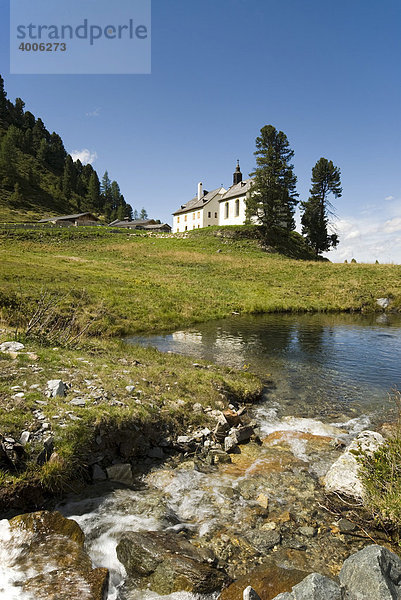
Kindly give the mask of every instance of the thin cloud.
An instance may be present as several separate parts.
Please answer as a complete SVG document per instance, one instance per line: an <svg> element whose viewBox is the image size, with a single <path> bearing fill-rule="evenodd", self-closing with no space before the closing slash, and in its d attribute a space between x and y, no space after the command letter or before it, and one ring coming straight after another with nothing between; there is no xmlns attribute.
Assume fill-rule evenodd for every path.
<svg viewBox="0 0 401 600"><path fill-rule="evenodd" d="M81 150L75 150L69 154L71 155L71 156L74 161L80 160L82 164L91 164L96 160L98 156L96 152L95 151L91 151L88 149L83 149Z"/></svg>
<svg viewBox="0 0 401 600"><path fill-rule="evenodd" d="M84 114L88 117L99 117L100 115L101 109L99 106L92 111L90 111Z"/></svg>

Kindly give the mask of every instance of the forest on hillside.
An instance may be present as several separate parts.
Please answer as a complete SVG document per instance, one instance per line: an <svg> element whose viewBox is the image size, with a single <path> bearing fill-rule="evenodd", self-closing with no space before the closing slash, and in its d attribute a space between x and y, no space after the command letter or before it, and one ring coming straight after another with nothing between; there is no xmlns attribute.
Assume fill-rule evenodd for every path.
<svg viewBox="0 0 401 600"><path fill-rule="evenodd" d="M133 209L125 200L116 181L111 181L106 170L101 180L91 164L83 164L78 160L74 161L66 151L61 137L55 132L50 133L41 118L36 118L30 111L26 111L24 101L18 97L13 104L7 97L3 79L0 74L0 220L24 212L32 217L50 214L64 214L91 211L104 216L106 223L116 219L133 218Z"/></svg>

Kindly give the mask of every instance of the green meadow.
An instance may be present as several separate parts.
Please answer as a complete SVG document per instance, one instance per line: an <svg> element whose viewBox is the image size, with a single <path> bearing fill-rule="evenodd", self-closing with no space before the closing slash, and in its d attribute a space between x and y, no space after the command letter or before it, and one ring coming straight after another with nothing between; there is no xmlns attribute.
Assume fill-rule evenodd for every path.
<svg viewBox="0 0 401 600"><path fill-rule="evenodd" d="M401 266L370 264L335 264L327 261L301 260L263 249L257 240L228 235L220 228L212 228L181 237L164 237L130 232L118 233L106 229L64 230L13 230L0 233L1 289L0 303L4 318L13 318L8 307L19 304L25 316L29 315L38 299L45 291L59 296L64 307L79 302L84 317L91 315L94 321L90 328L91 334L115 335L171 329L236 313L319 311L377 311L376 298L391 297L393 310L401 308ZM310 256L299 235L293 233L286 254Z"/></svg>
<svg viewBox="0 0 401 600"><path fill-rule="evenodd" d="M205 368L194 367L189 357L162 354L153 349L125 345L119 338L123 335L172 329L234 314L288 311L381 311L375 302L378 297L391 297L393 310L401 308L401 265L335 264L323 260L315 261L299 234L292 234L285 243L273 240L263 246L252 228L212 228L180 236L165 236L98 228L42 229L30 230L10 229L0 231L0 341L17 339L25 344L25 350L37 356L0 354L0 433L18 440L23 430L35 432L41 425L33 414L39 405L54 437L55 453L52 460L40 465L35 461L41 445L28 444L23 462L13 471L0 468L0 505L5 506L29 484L51 494L65 491L78 476L85 478L86 468L98 430L117 431L121 428L155 429L156 424L174 435L207 422L207 415L194 412L193 405L198 402L204 408L225 408L234 397L238 403L252 401L260 395L263 384L251 374L210 365ZM84 407L71 405L72 394L43 403L47 380L60 378L71 384L71 389L86 393L89 379L102 389L99 400L89 400ZM125 389L132 384L141 392L132 394ZM24 394L16 397L16 385Z"/></svg>

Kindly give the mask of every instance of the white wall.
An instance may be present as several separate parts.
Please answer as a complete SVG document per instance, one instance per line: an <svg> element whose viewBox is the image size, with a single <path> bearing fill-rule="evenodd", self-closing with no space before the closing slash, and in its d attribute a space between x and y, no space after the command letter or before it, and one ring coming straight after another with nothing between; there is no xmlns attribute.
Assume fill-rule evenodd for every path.
<svg viewBox="0 0 401 600"><path fill-rule="evenodd" d="M219 204L219 225L223 226L226 225L242 225L245 223L246 215L245 216L246 206L245 201L246 195L241 195L243 196L234 197L227 200L222 200ZM240 215L236 216L236 200L239 200L239 214ZM226 216L226 205L228 202L228 219Z"/></svg>

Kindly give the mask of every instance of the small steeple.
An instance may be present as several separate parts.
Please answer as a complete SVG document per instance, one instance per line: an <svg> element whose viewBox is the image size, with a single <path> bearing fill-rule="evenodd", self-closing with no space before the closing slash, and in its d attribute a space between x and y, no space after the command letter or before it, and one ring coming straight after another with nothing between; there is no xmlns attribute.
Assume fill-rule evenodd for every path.
<svg viewBox="0 0 401 600"><path fill-rule="evenodd" d="M242 174L240 170L239 160L237 160L237 164L236 169L233 175L233 184L235 185L241 182L242 182Z"/></svg>

